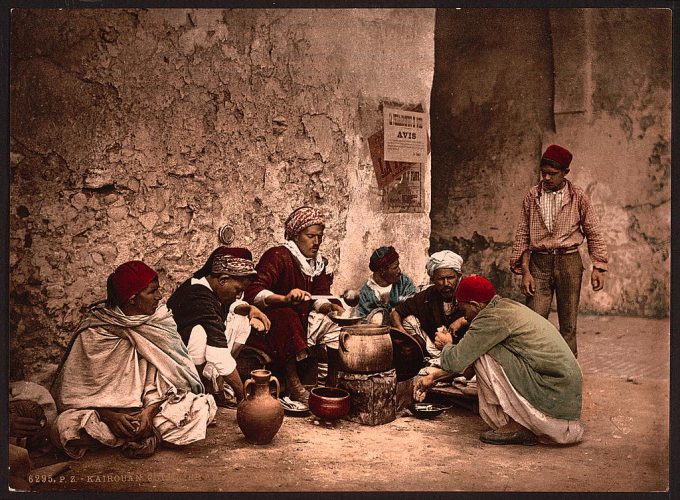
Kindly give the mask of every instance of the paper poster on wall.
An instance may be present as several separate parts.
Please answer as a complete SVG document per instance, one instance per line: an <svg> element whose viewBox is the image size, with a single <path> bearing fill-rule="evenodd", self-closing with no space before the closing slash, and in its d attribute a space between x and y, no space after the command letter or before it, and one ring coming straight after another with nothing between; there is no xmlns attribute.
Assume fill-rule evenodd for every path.
<svg viewBox="0 0 680 500"><path fill-rule="evenodd" d="M382 189L391 182L399 178L401 174L413 166L413 163L405 162L400 162L384 161L384 132L381 130L371 135L368 139L369 149L378 187Z"/></svg>
<svg viewBox="0 0 680 500"><path fill-rule="evenodd" d="M415 213L424 212L423 197L423 188L422 179L423 163L412 164L410 168L401 174L399 178L386 186L383 191L383 198L384 210L388 213L408 212Z"/></svg>
<svg viewBox="0 0 680 500"><path fill-rule="evenodd" d="M426 161L428 152L427 130L428 130L427 113L416 111L410 111L386 106L383 107L384 129L384 161L420 163Z"/></svg>

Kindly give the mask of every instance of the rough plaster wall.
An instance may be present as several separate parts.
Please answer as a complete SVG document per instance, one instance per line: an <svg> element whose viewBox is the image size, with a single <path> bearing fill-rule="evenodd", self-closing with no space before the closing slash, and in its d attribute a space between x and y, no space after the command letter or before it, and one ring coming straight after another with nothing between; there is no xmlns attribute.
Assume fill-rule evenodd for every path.
<svg viewBox="0 0 680 500"><path fill-rule="evenodd" d="M79 316L81 307L104 297L106 276L117 264L137 257L159 270L164 296L201 264L217 243L217 228L227 223L235 230L234 244L250 247L257 259L267 247L282 241L282 222L292 209L310 203L324 210L328 220L324 250L337 274L336 289L361 283L371 246L392 240L400 223L415 242L412 253L403 247L408 272L423 265L430 230L427 215L382 215L365 139L381 125L380 97L428 103L432 68L434 11L194 10L12 11L11 99L10 304L12 361L25 360L35 381L49 378Z"/></svg>
<svg viewBox="0 0 680 500"><path fill-rule="evenodd" d="M606 289L595 294L590 287L584 287L582 298L584 308L602 312L610 311L655 317L667 316L670 311L670 183L671 81L671 11L656 9L624 9L608 10L591 9L583 11L551 11L551 23L556 31L565 23L583 28L587 57L582 66L565 70L566 75L577 73L585 74L586 101L584 111L556 115L556 134L547 134L543 143L557 142L568 145L577 153L570 176L589 193L599 214L612 260Z"/></svg>
<svg viewBox="0 0 680 500"><path fill-rule="evenodd" d="M589 286L590 261L584 253L587 271L581 297L581 310L602 313L618 313L659 317L670 314L670 149L671 11L638 9L586 10L557 9L549 11L536 10L514 18L516 12L492 13L491 19L502 19L510 28L496 36L474 13L464 17L451 13L437 17L438 36L443 26L450 24L468 52L458 52L457 69L468 80L465 84L438 82L438 66L433 87L433 110L439 107L434 101L436 95L454 112L449 125L433 116L433 223L432 245L434 249L450 246L461 251L468 260L468 270L492 276L504 294L519 298L516 279L508 271L509 254L524 192L538 180L536 163L542 149L550 143L563 144L575 153L570 179L587 190L600 217L612 260L605 290L594 294ZM524 84L504 86L500 83L514 79L517 66L537 84L554 73L555 102L551 92L552 82L528 95ZM446 125L448 137L458 140L448 148L457 153L439 158L435 130ZM519 100L539 111L533 123L526 113L517 119L506 104ZM510 138L525 128L525 139L499 144L499 138ZM446 189L435 180L453 171ZM450 50L436 41L436 62L439 66L439 51ZM497 110L496 114L479 115L480 108ZM440 201L449 192L462 194ZM516 44L527 46L523 54ZM449 90L455 97L446 97Z"/></svg>

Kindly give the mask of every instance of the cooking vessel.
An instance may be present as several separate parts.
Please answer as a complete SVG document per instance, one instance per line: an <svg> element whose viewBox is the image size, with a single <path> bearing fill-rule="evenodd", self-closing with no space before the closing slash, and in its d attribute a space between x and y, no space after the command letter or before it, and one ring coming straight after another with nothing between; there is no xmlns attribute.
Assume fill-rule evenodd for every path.
<svg viewBox="0 0 680 500"><path fill-rule="evenodd" d="M335 312L332 312L327 315L331 320L341 326L347 326L356 324L362 321L365 318L362 316L344 316Z"/></svg>
<svg viewBox="0 0 680 500"><path fill-rule="evenodd" d="M425 363L423 349L417 338L392 327L389 332L393 347L393 362L392 366L396 372L398 382L404 381L416 376Z"/></svg>
<svg viewBox="0 0 680 500"><path fill-rule="evenodd" d="M339 355L341 370L350 373L375 373L391 370L393 351L392 343L389 332L389 327L367 324L343 326L339 336Z"/></svg>

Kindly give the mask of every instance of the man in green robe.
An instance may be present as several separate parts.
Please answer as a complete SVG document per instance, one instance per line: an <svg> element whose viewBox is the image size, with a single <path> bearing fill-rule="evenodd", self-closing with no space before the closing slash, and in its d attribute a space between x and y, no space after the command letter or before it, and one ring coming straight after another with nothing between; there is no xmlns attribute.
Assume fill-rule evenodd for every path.
<svg viewBox="0 0 680 500"><path fill-rule="evenodd" d="M456 294L456 299L470 325L466 334L457 345L449 344L442 349L440 369L435 369L416 384L416 399L423 400L425 393L438 379L450 373L462 372L472 364L477 376L480 416L493 429L480 434L480 441L492 444L535 444L539 441L551 443L568 444L579 442L583 434L583 427L580 421L582 397L582 374L576 359L557 329L546 319L520 303L496 295L493 285L483 277L473 275L460 281Z"/></svg>

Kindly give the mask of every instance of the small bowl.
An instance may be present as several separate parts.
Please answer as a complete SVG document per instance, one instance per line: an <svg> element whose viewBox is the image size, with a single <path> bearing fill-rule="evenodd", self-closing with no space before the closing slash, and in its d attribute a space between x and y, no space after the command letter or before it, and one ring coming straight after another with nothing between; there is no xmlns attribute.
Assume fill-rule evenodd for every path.
<svg viewBox="0 0 680 500"><path fill-rule="evenodd" d="M315 387L311 391L308 403L310 411L321 420L332 422L347 415L350 408L350 396L349 392L343 389L328 387Z"/></svg>
<svg viewBox="0 0 680 500"><path fill-rule="evenodd" d="M364 320L364 316L353 316L347 317L339 315L335 312L328 313L329 318L337 324L343 326L347 326L356 324Z"/></svg>
<svg viewBox="0 0 680 500"><path fill-rule="evenodd" d="M434 418L442 413L452 407L429 403L414 403L411 407L411 411L417 418L426 419L430 419Z"/></svg>

